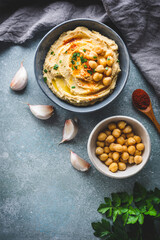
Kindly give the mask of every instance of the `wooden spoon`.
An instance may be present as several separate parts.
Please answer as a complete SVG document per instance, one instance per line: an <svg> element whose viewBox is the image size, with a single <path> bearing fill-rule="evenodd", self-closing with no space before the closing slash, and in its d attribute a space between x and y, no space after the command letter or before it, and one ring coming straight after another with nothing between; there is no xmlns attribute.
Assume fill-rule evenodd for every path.
<svg viewBox="0 0 160 240"><path fill-rule="evenodd" d="M157 120L154 114L151 102L150 100L150 103L148 107L144 110L138 108L136 108L150 118L152 122L153 122L159 133L160 133L160 125Z"/></svg>
<svg viewBox="0 0 160 240"><path fill-rule="evenodd" d="M150 118L152 122L153 122L159 133L160 133L160 125L156 119L155 115L154 114L150 98L149 96L144 90L140 89L136 89L133 93L132 96L132 100L133 104L139 111L143 113ZM148 103L148 106L144 109L142 109L137 106L141 106L140 104L146 103L145 102L146 99ZM137 98L138 97L138 99L137 99L138 101L138 105L136 102L135 96ZM138 93L142 93L141 94L139 97L138 96Z"/></svg>

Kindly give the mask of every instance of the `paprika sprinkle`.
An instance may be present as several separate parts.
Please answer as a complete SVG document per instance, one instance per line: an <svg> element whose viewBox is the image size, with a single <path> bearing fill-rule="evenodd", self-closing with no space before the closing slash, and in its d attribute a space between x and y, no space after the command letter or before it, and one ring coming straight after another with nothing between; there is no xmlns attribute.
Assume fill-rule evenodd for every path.
<svg viewBox="0 0 160 240"><path fill-rule="evenodd" d="M143 109L145 109L149 106L150 102L150 99L148 95L144 90L140 89L136 89L132 94L132 99L133 103L135 106L136 107L139 109L145 110Z"/></svg>

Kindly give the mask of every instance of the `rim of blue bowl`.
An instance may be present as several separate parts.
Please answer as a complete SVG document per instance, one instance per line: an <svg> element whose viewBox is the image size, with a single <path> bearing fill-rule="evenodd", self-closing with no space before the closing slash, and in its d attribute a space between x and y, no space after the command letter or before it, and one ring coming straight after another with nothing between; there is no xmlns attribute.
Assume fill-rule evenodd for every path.
<svg viewBox="0 0 160 240"><path fill-rule="evenodd" d="M53 102L64 109L72 112L83 113L88 113L97 111L105 107L115 100L119 95L122 91L127 81L129 73L130 67L130 60L127 48L124 42L120 36L111 28L107 25L95 20L86 18L76 18L78 19L73 19L65 21L59 24L54 27L42 38L37 47L35 52L34 61L34 71L36 80L39 86L45 95ZM119 38L123 46L126 56L127 60L126 63L126 68L127 70L125 78L121 86L118 90L116 94L113 98L109 99L108 98L110 95L106 98L103 100L92 105L86 106L76 106L64 101L60 99L53 93L54 100L49 96L48 95L42 87L39 82L38 76L36 74L36 59L39 48L41 44L48 35L56 29L62 26L71 22L75 22L82 21L94 22L99 24L110 30L112 32ZM51 91L49 88L48 89ZM107 100L107 104L106 102Z"/></svg>

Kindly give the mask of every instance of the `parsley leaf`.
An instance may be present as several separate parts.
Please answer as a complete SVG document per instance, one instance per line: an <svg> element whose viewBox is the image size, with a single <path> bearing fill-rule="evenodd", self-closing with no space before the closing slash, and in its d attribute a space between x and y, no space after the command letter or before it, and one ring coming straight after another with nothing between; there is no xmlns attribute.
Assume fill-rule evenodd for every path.
<svg viewBox="0 0 160 240"><path fill-rule="evenodd" d="M86 60L82 55L80 58L82 64L86 62L87 62L87 58Z"/></svg>
<svg viewBox="0 0 160 240"><path fill-rule="evenodd" d="M120 206L121 202L121 200L119 196L117 195L119 194L113 193L112 194L112 204L116 207Z"/></svg>
<svg viewBox="0 0 160 240"><path fill-rule="evenodd" d="M47 73L47 71L48 70L44 69L44 72Z"/></svg>
<svg viewBox="0 0 160 240"><path fill-rule="evenodd" d="M104 219L102 219L101 222L93 223L92 224L92 228L95 230L94 235L97 237L101 237L101 238L106 236L110 234L110 231L111 227L109 221L107 221Z"/></svg>
<svg viewBox="0 0 160 240"><path fill-rule="evenodd" d="M87 70L88 73L92 75L92 71L91 70Z"/></svg>
<svg viewBox="0 0 160 240"><path fill-rule="evenodd" d="M47 77L45 77L43 78L45 83L47 82Z"/></svg>
<svg viewBox="0 0 160 240"><path fill-rule="evenodd" d="M56 70L57 70L59 66L57 65L59 64L56 64L52 67Z"/></svg>
<svg viewBox="0 0 160 240"><path fill-rule="evenodd" d="M97 211L103 214L107 212L107 211L111 208L106 205L108 204L100 204L100 205Z"/></svg>

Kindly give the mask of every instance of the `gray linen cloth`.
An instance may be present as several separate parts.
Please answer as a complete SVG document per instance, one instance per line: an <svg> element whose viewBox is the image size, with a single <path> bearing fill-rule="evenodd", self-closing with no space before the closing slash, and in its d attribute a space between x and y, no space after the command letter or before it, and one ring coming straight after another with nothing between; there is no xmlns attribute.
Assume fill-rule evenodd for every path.
<svg viewBox="0 0 160 240"><path fill-rule="evenodd" d="M58 1L54 2L46 1L40 2L35 0L31 1L23 1L26 6L22 6L22 1L16 7L17 1L11 0L4 1L0 1L0 7L1 11L0 18L0 41L7 42L12 42L18 44L24 43L27 39L31 39L37 31L50 29L54 26L68 19L81 18L89 18L97 20L107 24L114 28L114 26L119 30L121 35L127 46L130 54L133 60L139 68L141 72L149 83L153 86L159 98L160 98L160 0L104 0L100 1L96 0L90 1L85 0L77 1Z"/></svg>

